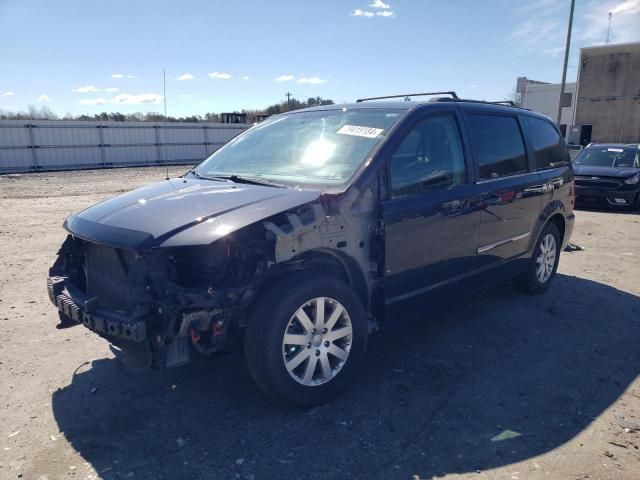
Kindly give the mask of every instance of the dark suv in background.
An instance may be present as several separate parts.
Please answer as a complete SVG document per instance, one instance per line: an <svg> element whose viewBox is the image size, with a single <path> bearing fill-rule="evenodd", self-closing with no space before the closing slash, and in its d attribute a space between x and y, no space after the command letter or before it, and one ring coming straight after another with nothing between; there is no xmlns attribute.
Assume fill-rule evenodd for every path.
<svg viewBox="0 0 640 480"><path fill-rule="evenodd" d="M246 361L255 380L271 396L301 405L323 403L347 388L364 364L368 333L401 318L416 315L429 321L429 302L460 301L461 295L512 277L525 292L538 293L551 287L561 252L573 229L574 178L565 144L556 126L545 116L509 106L460 99L451 91L451 97L428 102L360 101L354 104L325 106L274 116L238 136L185 175L120 195L67 218L64 225L69 233L50 272L47 288L64 324L82 323L121 349L127 362L154 367L184 365L194 351L210 355L244 342Z"/></svg>
<svg viewBox="0 0 640 480"><path fill-rule="evenodd" d="M574 166L576 185L576 200L579 204L597 206L632 207L640 209L640 147L636 144L590 144L579 153L574 162Z"/></svg>

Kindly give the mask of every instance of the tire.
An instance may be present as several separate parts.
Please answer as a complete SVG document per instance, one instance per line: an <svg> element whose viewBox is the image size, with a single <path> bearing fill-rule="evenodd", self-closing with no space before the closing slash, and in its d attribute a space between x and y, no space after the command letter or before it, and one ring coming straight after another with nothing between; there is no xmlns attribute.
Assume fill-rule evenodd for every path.
<svg viewBox="0 0 640 480"><path fill-rule="evenodd" d="M525 293L532 294L542 293L548 289L556 275L562 243L558 229L553 223L548 223L542 231L536 242L533 254L528 263L527 270L515 279L516 286ZM553 261L549 254L543 253L549 250L552 246L554 250ZM541 263L544 264L541 271Z"/></svg>
<svg viewBox="0 0 640 480"><path fill-rule="evenodd" d="M252 376L258 385L272 398L304 407L308 407L325 403L339 395L352 384L355 376L364 364L368 332L366 316L360 301L351 288L338 278L306 272L289 275L273 284L259 296L250 312L245 337L245 357ZM317 323L317 309L319 304L323 304L324 322L331 328L325 333L320 329L312 333ZM292 343L285 343L285 332ZM289 369L284 365L288 362Z"/></svg>

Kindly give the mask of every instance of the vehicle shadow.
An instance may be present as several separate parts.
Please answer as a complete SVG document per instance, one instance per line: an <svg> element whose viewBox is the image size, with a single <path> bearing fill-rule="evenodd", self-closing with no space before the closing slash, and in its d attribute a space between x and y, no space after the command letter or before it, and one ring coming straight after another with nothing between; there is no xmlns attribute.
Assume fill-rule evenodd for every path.
<svg viewBox="0 0 640 480"><path fill-rule="evenodd" d="M125 371L112 359L95 360L89 370L76 374L70 384L52 395L54 417L69 442L103 478L169 479L230 478L408 478L418 474L420 478L490 469L543 454L570 440L612 404L639 373L640 298L597 282L559 274L550 292L541 296L521 296L508 285L469 298L456 305L426 312L423 320L395 324L372 337L366 370L351 390L333 403L305 411L272 402L253 384L240 354L201 360L180 369L140 374Z"/></svg>

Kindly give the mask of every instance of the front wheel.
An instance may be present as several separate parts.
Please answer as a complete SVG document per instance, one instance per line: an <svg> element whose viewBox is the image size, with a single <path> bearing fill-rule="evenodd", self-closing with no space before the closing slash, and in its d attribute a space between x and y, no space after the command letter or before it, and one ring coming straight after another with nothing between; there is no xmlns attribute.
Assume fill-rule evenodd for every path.
<svg viewBox="0 0 640 480"><path fill-rule="evenodd" d="M542 292L549 288L556 274L558 266L559 260L561 241L558 229L552 222L545 226L536 243L533 254L530 260L526 271L516 278L516 285L526 293L534 294Z"/></svg>
<svg viewBox="0 0 640 480"><path fill-rule="evenodd" d="M250 372L260 387L273 398L302 406L311 406L324 403L337 396L349 387L357 373L363 366L367 340L367 321L360 301L348 285L338 279L326 276L314 277L309 273L292 275L278 282L262 294L251 311L245 336L245 355Z"/></svg>

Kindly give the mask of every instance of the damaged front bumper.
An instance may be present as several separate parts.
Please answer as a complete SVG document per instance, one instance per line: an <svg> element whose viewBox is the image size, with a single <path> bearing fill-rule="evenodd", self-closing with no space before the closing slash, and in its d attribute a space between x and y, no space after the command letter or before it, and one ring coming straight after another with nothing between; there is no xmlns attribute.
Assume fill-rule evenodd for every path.
<svg viewBox="0 0 640 480"><path fill-rule="evenodd" d="M122 352L121 358L127 365L138 368L155 368L179 366L189 362L192 350L208 355L229 347L233 342L229 333L237 333L237 328L230 325L229 319L235 318L242 303L238 290L207 287L183 287L172 282L161 267L170 255L147 256L130 252L125 255L118 251L108 256L108 260L114 259L115 264L108 267L98 262L103 269L100 274L114 273L114 269L122 269L122 276L106 277L108 285L123 284L115 290L106 290L103 295L90 287L92 281L96 284L96 276L87 275L86 250L95 246L88 246L81 240L69 239L63 246L47 277L48 297L60 314L61 327L81 324L107 340Z"/></svg>
<svg viewBox="0 0 640 480"><path fill-rule="evenodd" d="M47 278L47 290L51 302L66 319L76 323L81 323L91 330L101 335L136 342L144 342L147 338L147 319L143 318L132 320L122 313L98 307L98 298L90 297L68 283L68 277L58 276L52 276Z"/></svg>
<svg viewBox="0 0 640 480"><path fill-rule="evenodd" d="M152 307L146 315L133 318L125 312L117 311L100 306L98 298L88 296L70 283L68 277L60 276L50 276L47 280L47 289L50 300L59 312L61 321L65 327L80 324L107 340L122 352L122 359L127 366L139 368L177 367L190 362L191 347L203 354L212 354L228 345L228 336L229 330L224 316L225 310L221 308L175 312L165 312L161 306Z"/></svg>

